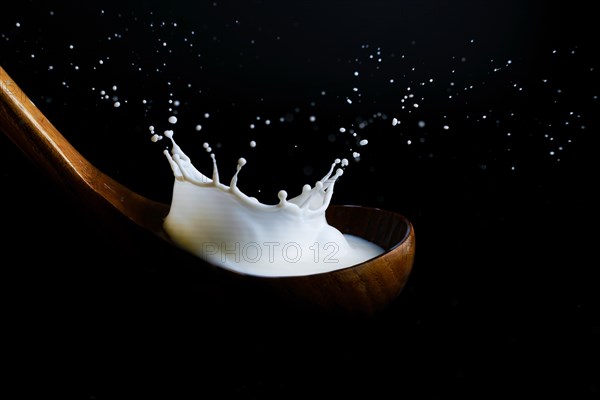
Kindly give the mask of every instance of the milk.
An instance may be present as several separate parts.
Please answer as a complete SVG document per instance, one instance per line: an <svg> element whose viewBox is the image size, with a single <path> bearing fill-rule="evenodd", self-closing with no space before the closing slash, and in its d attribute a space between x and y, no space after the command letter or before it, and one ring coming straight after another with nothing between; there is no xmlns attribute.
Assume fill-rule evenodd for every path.
<svg viewBox="0 0 600 400"><path fill-rule="evenodd" d="M195 168L190 159L175 142L172 131L165 131L164 135L171 140L173 149L164 151L175 178L170 210L164 222L164 228L174 243L183 249L211 263L239 273L266 277L307 275L327 272L351 266L375 257L384 251L381 247L356 236L344 234L327 223L325 212L330 203L336 181L343 173L347 160L336 159L327 174L313 186L304 185L299 195L288 199L288 193L283 190L279 191L277 204L265 204L245 194L237 187L238 177L246 162L242 157L238 161L237 170L227 186L220 181L215 155L207 142L203 146L213 159L213 170L210 178Z"/></svg>

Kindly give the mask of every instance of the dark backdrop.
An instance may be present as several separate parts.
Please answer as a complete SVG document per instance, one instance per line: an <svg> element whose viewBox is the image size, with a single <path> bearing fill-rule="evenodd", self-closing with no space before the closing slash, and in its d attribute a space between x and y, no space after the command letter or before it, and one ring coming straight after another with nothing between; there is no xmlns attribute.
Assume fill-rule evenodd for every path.
<svg viewBox="0 0 600 400"><path fill-rule="evenodd" d="M0 137L5 235L1 247L6 363L16 389L27 399L35 392L67 398L200 398L214 392L241 398L282 398L324 395L423 398L470 397L563 394L571 398L596 398L600 389L597 358L600 335L597 263L592 253L596 214L593 136L597 134L598 86L593 14L586 5L560 1L446 2L442 1L200 2L147 2L143 6L128 2L47 5L27 0L1 12L0 64L83 155L108 175L145 196L169 203L173 177L161 153L166 142L151 143L147 126L168 129L167 116L177 113L176 137L201 168L211 167L199 145L208 140L216 150L222 176L231 177L238 156L249 159L239 185L246 191L272 204L280 187L292 194L320 177L334 157L349 157L362 137L370 141L337 185L333 203L377 206L404 214L415 225L418 247L415 267L403 294L381 314L364 322L308 314L252 292L252 288L234 287L172 262L172 255L162 247L130 248L114 233L86 217L86 205L69 201L5 136ZM339 132L339 127L355 128L358 138Z"/></svg>

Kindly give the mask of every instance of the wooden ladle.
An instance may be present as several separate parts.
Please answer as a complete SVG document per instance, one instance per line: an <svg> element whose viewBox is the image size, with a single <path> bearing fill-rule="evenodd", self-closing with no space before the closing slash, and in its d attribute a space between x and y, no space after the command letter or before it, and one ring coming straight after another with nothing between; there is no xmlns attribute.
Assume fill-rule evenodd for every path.
<svg viewBox="0 0 600 400"><path fill-rule="evenodd" d="M264 285L289 298L316 309L352 315L372 315L382 310L399 295L407 280L413 265L415 250L415 236L412 224L403 216L386 210L356 206L330 206L326 215L328 222L342 232L362 237L383 247L386 251L381 255L360 264L331 272L291 277L259 277L235 273L211 264L179 249L169 238L163 229L163 222L169 210L169 205L145 198L117 182L94 167L69 143L0 66L0 129L38 166L69 193L102 224L110 219L112 226L118 223L116 230L135 236L145 234L170 244L200 268L208 268L249 285L255 284Z"/></svg>

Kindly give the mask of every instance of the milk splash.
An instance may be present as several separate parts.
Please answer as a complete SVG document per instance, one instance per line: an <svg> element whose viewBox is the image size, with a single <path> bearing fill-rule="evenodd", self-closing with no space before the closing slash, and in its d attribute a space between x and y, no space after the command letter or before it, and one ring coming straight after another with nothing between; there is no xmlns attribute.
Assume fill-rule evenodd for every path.
<svg viewBox="0 0 600 400"><path fill-rule="evenodd" d="M237 186L239 174L246 162L244 158L239 159L237 169L228 186L220 182L215 154L211 153L213 171L211 179L196 169L189 158L175 142L172 131L167 131L164 135L172 141L172 151L164 151L175 177L171 207L163 228L177 245L193 254L214 264L241 273L260 276L300 276L332 271L357 264L379 255L384 251L381 247L356 236L344 234L327 223L325 212L330 203L336 181L343 173L342 167L347 165L347 160L336 159L327 174L312 187L306 184L299 195L288 200L286 191L282 190L278 192L279 204L268 205L244 194ZM210 147L205 143L205 149L210 152Z"/></svg>

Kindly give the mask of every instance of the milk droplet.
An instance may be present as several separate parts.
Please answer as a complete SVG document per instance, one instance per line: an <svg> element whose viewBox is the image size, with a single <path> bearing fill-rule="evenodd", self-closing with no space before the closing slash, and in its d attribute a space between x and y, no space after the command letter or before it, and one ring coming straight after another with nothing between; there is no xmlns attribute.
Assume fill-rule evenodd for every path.
<svg viewBox="0 0 600 400"><path fill-rule="evenodd" d="M202 128L202 126L198 124L199 125L196 125L195 129L196 131L200 131Z"/></svg>
<svg viewBox="0 0 600 400"><path fill-rule="evenodd" d="M175 116L171 116L168 118L168 122L172 124L175 124L177 121L177 117Z"/></svg>
<svg viewBox="0 0 600 400"><path fill-rule="evenodd" d="M360 141L359 144L360 146L364 146L368 144L368 140L366 139L364 139Z"/></svg>
<svg viewBox="0 0 600 400"><path fill-rule="evenodd" d="M425 121L421 121L423 120L419 121L418 120L418 125L420 128L424 128L426 125Z"/></svg>
<svg viewBox="0 0 600 400"><path fill-rule="evenodd" d="M116 108L120 107L121 103L119 101L115 101L117 102L114 102L114 107Z"/></svg>
<svg viewBox="0 0 600 400"><path fill-rule="evenodd" d="M256 146L256 141L252 140L253 141L250 141L249 145L251 146L249 147L255 148Z"/></svg>
<svg viewBox="0 0 600 400"><path fill-rule="evenodd" d="M174 136L173 135L174 131L172 130L165 130L164 132L164 136L170 139Z"/></svg>
<svg viewBox="0 0 600 400"><path fill-rule="evenodd" d="M280 200L280 204L284 204L286 199L287 199L288 194L287 193L285 190L280 190L277 195L279 200Z"/></svg>
<svg viewBox="0 0 600 400"><path fill-rule="evenodd" d="M396 118L394 117L392 120L392 126L395 126L399 124L401 122Z"/></svg>
<svg viewBox="0 0 600 400"><path fill-rule="evenodd" d="M341 133L345 133L346 131L347 130L343 127L340 127L339 130Z"/></svg>
<svg viewBox="0 0 600 400"><path fill-rule="evenodd" d="M309 119L310 122L314 122L316 121L316 117L314 116L310 116Z"/></svg>
<svg viewBox="0 0 600 400"><path fill-rule="evenodd" d="M156 142L160 140L161 140L161 138L158 134L154 134L153 136L152 134L151 140L152 142Z"/></svg>

